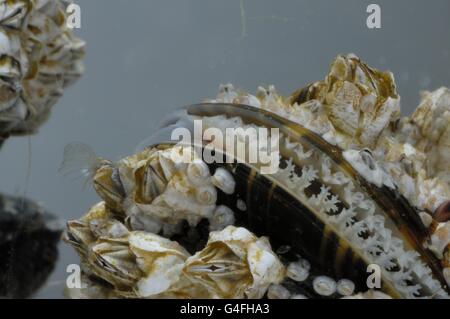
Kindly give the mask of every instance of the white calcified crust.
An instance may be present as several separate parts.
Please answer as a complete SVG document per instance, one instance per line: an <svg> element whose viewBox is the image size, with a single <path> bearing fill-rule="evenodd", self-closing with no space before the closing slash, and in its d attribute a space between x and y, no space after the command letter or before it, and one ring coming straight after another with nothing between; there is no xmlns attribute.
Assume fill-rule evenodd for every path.
<svg viewBox="0 0 450 319"><path fill-rule="evenodd" d="M0 72L2 79L0 83L0 134L26 134L35 132L40 125L46 120L52 107L63 93L63 89L74 82L83 72L82 58L84 53L84 43L73 35L72 31L66 26L66 7L72 1L58 0L21 0L11 1L1 0L0 5L0 53L2 57Z"/></svg>

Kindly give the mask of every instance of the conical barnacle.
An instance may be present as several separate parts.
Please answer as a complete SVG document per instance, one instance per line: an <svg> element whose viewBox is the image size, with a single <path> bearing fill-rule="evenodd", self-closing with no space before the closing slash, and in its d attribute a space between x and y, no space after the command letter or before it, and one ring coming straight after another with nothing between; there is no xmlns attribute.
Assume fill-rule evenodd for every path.
<svg viewBox="0 0 450 319"><path fill-rule="evenodd" d="M229 226L222 231L211 232L205 248L187 260L183 271L190 280L208 290L212 296L220 298L230 298L234 299L246 297L251 299L262 298L270 284L277 284L283 280L285 273L285 268L272 251L268 241L265 237L259 239L246 229Z"/></svg>
<svg viewBox="0 0 450 319"><path fill-rule="evenodd" d="M449 170L450 162L450 90L446 88L441 88L433 92L424 92L422 95L422 101L411 117L403 120L403 130L404 138L417 149L425 153L426 157L426 165L427 175L431 177L440 177L443 181L450 182Z"/></svg>
<svg viewBox="0 0 450 319"><path fill-rule="evenodd" d="M279 95L273 86L262 88L254 95L237 90L231 84L221 86L218 97L201 104L188 106L177 112L166 121L155 139L138 153L116 163L104 161L94 169L94 186L115 219L124 222L130 233L140 231L161 235L188 247L192 257L186 258L181 275L177 274L178 281L157 296L177 297L196 296L247 298L261 297L269 290L270 297L291 296L338 298L344 296L373 297L379 293L360 294L366 290L367 266L373 264L380 265L383 293L395 298L448 298L449 255L447 226L437 225L446 214L447 182L441 178L442 174L432 175L427 167L426 149L421 149L408 134L403 120L399 128L399 100L392 74L371 69L353 55L337 57L326 79L298 91L288 99ZM259 278L257 286L252 286L253 274L246 248L252 242L272 260L271 265L283 274ZM201 121L202 138L193 143L174 141L163 135L175 129L185 129L195 136L195 121ZM230 242L232 230L245 235L243 241ZM226 147L229 140L237 142L230 150ZM188 242L198 242L194 250ZM265 262L256 265L264 268Z"/></svg>
<svg viewBox="0 0 450 319"><path fill-rule="evenodd" d="M291 96L291 103L296 103L300 105L308 101L314 100L318 101L323 105L328 118L332 124L338 136L342 137L344 143L338 143L344 145L363 145L370 148L375 145L379 136L391 124L400 119L400 108L399 99L392 74L388 72L382 72L374 69L361 62L359 58L353 55L347 56L338 56L333 63L330 71L324 82L315 83Z"/></svg>
<svg viewBox="0 0 450 319"><path fill-rule="evenodd" d="M433 214L450 198L450 186L448 176L448 148L446 140L448 133L447 124L450 119L447 113L450 108L449 89L442 88L432 93L425 92L421 103L411 117L402 118L397 130L391 134L383 134L373 151L376 160L393 179L401 194L415 207Z"/></svg>
<svg viewBox="0 0 450 319"><path fill-rule="evenodd" d="M0 66L0 135L5 136L12 134L33 134L48 117L52 107L63 93L63 89L74 82L83 72L82 60L84 49L84 43L73 35L72 30L66 25L66 7L71 2L59 0L23 0L11 1L1 0L0 5Z"/></svg>

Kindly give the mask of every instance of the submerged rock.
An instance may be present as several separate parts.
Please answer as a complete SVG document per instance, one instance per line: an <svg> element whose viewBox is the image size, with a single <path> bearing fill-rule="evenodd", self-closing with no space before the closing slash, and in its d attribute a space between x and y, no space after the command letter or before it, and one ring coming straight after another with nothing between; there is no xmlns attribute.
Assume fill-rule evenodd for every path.
<svg viewBox="0 0 450 319"><path fill-rule="evenodd" d="M59 221L33 201L20 197L0 195L0 298L28 298L43 285L54 268L58 255L57 245L61 234L61 227Z"/></svg>

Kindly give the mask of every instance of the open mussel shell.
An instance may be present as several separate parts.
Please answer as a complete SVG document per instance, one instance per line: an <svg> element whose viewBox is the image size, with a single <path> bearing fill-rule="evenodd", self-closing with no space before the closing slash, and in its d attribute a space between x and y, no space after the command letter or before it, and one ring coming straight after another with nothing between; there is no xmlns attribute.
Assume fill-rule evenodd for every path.
<svg viewBox="0 0 450 319"><path fill-rule="evenodd" d="M245 158L236 157L226 163L213 162L209 164L212 172L218 167L225 167L233 176L236 183L235 192L231 195L221 193L217 201L236 211L236 224L247 228L258 236L268 236L275 251L289 246L289 252L282 256L291 261L302 256L311 263L311 273L329 276L337 280L346 278L354 281L357 291L367 291L368 265L375 264L380 266L382 277L382 290L396 298L435 297L447 297L448 289L439 262L433 254L424 247L431 234L422 223L416 210L399 193L394 187L379 187L362 177L344 158L342 150L328 143L319 136L299 125L269 112L251 106L228 104L200 104L190 106L178 111L164 121L159 132L148 140L143 142L140 147L148 146L169 147L177 143L171 134L175 128L185 127L192 132L194 120L202 120L203 129L218 127L222 130L228 127L253 127L279 130L279 166L274 174L261 174L262 163L251 163ZM301 283L296 283L299 293L310 295L311 279ZM210 150L213 140L195 141L197 148ZM247 145L257 142L246 139ZM236 155L224 152L228 158ZM215 147L214 152L224 151Z"/></svg>

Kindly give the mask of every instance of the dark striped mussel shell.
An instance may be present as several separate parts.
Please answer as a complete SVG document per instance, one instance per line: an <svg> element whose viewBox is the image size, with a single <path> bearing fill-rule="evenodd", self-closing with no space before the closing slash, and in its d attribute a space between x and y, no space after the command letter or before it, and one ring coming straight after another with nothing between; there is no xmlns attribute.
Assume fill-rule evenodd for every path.
<svg viewBox="0 0 450 319"><path fill-rule="evenodd" d="M201 140L193 141L202 154L214 154L215 161L209 164L211 171L221 167L229 171L235 180L236 188L233 194L219 193L218 203L230 207L235 213L235 225L245 227L259 236L267 236L273 248L286 265L297 262L309 274L299 280L294 273L281 284L292 293L310 297L338 297L345 294L346 289L359 293L372 287L370 283L379 268L381 276L381 291L395 298L446 297L448 290L439 261L423 244L429 239L429 231L422 223L417 212L395 189L386 186L378 187L359 174L345 159L340 148L331 145L314 133L297 124L264 110L244 105L222 104L200 104L187 107L167 119L155 137L145 143L164 148L175 144L169 134L177 128L188 128L194 137L194 123L201 124L202 133ZM271 171L260 160L250 161L250 153L257 150L269 156L271 142L275 142L278 151L276 169ZM227 142L218 140L208 129L218 129L226 137L242 141L245 151L239 154L239 145L233 151L223 145ZM261 144L261 128L267 129L269 142ZM271 141L272 129L277 129L276 141ZM241 128L230 135L225 129Z"/></svg>

